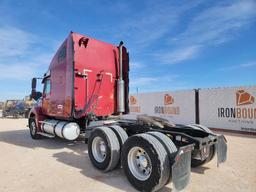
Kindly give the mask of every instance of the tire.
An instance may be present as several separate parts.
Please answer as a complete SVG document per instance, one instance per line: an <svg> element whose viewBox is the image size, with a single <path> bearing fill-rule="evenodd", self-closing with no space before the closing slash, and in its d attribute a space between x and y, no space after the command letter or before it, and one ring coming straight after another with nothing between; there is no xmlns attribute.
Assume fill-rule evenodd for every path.
<svg viewBox="0 0 256 192"><path fill-rule="evenodd" d="M122 153L122 163L126 176L129 181L137 190L142 191L156 191L162 188L167 182L169 178L170 174L170 164L167 152L162 144L152 135L143 133L144 134L139 134L129 137L126 141L123 146Z"/></svg>
<svg viewBox="0 0 256 192"><path fill-rule="evenodd" d="M208 133L213 134L214 134L208 127L198 124L194 124L190 126L196 127Z"/></svg>
<svg viewBox="0 0 256 192"><path fill-rule="evenodd" d="M37 139L41 139L41 135L38 134L38 130L36 126L36 122L34 118L30 118L29 121L29 127L31 138L37 140Z"/></svg>
<svg viewBox="0 0 256 192"><path fill-rule="evenodd" d="M198 167L203 165L209 162L213 159L214 155L215 155L216 147L215 145L211 145L209 151L210 149L209 154L209 156L204 160L200 160L192 158L191 159L191 167Z"/></svg>
<svg viewBox="0 0 256 192"><path fill-rule="evenodd" d="M165 148L167 151L169 156L172 157L174 155L176 155L176 153L178 150L174 143L173 142L169 137L162 133L153 131L152 132L148 132L145 134L149 134L153 136L158 139Z"/></svg>
<svg viewBox="0 0 256 192"><path fill-rule="evenodd" d="M110 129L114 131L118 139L120 146L121 148L122 146L128 138L128 136L124 129L121 127L117 125L116 125L109 126Z"/></svg>
<svg viewBox="0 0 256 192"><path fill-rule="evenodd" d="M158 132L147 132L147 134L149 134L155 137L164 147L167 152L169 157L170 165L174 165L173 164L175 161L175 157L177 153L178 149L177 148L173 142L169 137L162 133ZM171 180L171 174L170 174L169 178L166 184L170 182Z"/></svg>
<svg viewBox="0 0 256 192"><path fill-rule="evenodd" d="M120 148L120 156L121 158L121 153L122 147L125 142L128 138L128 136L124 129L121 127L117 125L113 125L108 127L112 130L113 130L117 137L119 142ZM117 166L118 167L122 167L121 162L120 160Z"/></svg>
<svg viewBox="0 0 256 192"><path fill-rule="evenodd" d="M106 172L116 168L120 159L120 145L117 137L114 132L110 128L106 127L96 127L92 132L88 140L88 149L89 157L93 165L98 169L102 170Z"/></svg>

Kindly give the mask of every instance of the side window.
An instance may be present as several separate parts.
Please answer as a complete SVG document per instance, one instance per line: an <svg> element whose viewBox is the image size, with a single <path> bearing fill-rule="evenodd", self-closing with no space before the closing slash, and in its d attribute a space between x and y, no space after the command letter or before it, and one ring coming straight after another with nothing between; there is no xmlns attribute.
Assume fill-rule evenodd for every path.
<svg viewBox="0 0 256 192"><path fill-rule="evenodd" d="M62 62L66 57L66 45L64 45L61 49L58 54L58 62Z"/></svg>
<svg viewBox="0 0 256 192"><path fill-rule="evenodd" d="M49 95L51 90L51 88L50 79L49 78L45 80L44 91L45 95Z"/></svg>

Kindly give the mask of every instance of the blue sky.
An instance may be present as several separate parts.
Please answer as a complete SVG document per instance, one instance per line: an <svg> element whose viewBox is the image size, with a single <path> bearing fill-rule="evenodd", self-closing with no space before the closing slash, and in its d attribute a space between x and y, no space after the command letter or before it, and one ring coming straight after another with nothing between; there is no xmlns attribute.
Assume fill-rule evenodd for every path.
<svg viewBox="0 0 256 192"><path fill-rule="evenodd" d="M51 1L41 0L36 1L32 0L21 1L7 0L0 0L0 101L9 98L22 98L30 93L30 82L32 77L42 75L47 69L52 57L59 46L71 30L108 42L118 45L119 41L123 40L130 53L131 75L130 91L135 93L137 86L141 92L200 88L251 85L256 85L255 73L256 69L256 0L236 0L208 1L201 0L185 1L164 1L158 0L136 1L104 0L100 1L68 0Z"/></svg>

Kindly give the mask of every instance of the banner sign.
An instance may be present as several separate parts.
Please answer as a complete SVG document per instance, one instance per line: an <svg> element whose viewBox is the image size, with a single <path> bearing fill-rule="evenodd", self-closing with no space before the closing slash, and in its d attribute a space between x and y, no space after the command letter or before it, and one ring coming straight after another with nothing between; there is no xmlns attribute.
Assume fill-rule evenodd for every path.
<svg viewBox="0 0 256 192"><path fill-rule="evenodd" d="M165 118L176 124L191 124L195 123L195 90L189 90L187 91L164 92L148 93L131 94L129 99L130 111L131 114L145 114L157 116Z"/></svg>
<svg viewBox="0 0 256 192"><path fill-rule="evenodd" d="M199 90L199 104L200 124L213 128L229 129L231 130L251 132L256 132L256 86L251 87L227 88L207 89L203 89Z"/></svg>

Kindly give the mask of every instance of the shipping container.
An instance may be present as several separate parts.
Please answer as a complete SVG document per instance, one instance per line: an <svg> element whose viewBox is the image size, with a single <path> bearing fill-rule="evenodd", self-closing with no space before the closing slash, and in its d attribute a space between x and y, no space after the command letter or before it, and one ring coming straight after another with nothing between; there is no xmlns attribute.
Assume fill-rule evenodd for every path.
<svg viewBox="0 0 256 192"><path fill-rule="evenodd" d="M243 87L223 88L207 89L203 89L199 90L199 113L200 123L211 128L225 129L228 130L242 132L252 132L256 133L256 103L255 99L256 95L256 86L249 87Z"/></svg>
<svg viewBox="0 0 256 192"><path fill-rule="evenodd" d="M133 114L145 114L157 116L165 118L177 124L188 124L195 123L195 90L185 90L183 91L163 92L145 93L131 94L129 100L130 112Z"/></svg>

